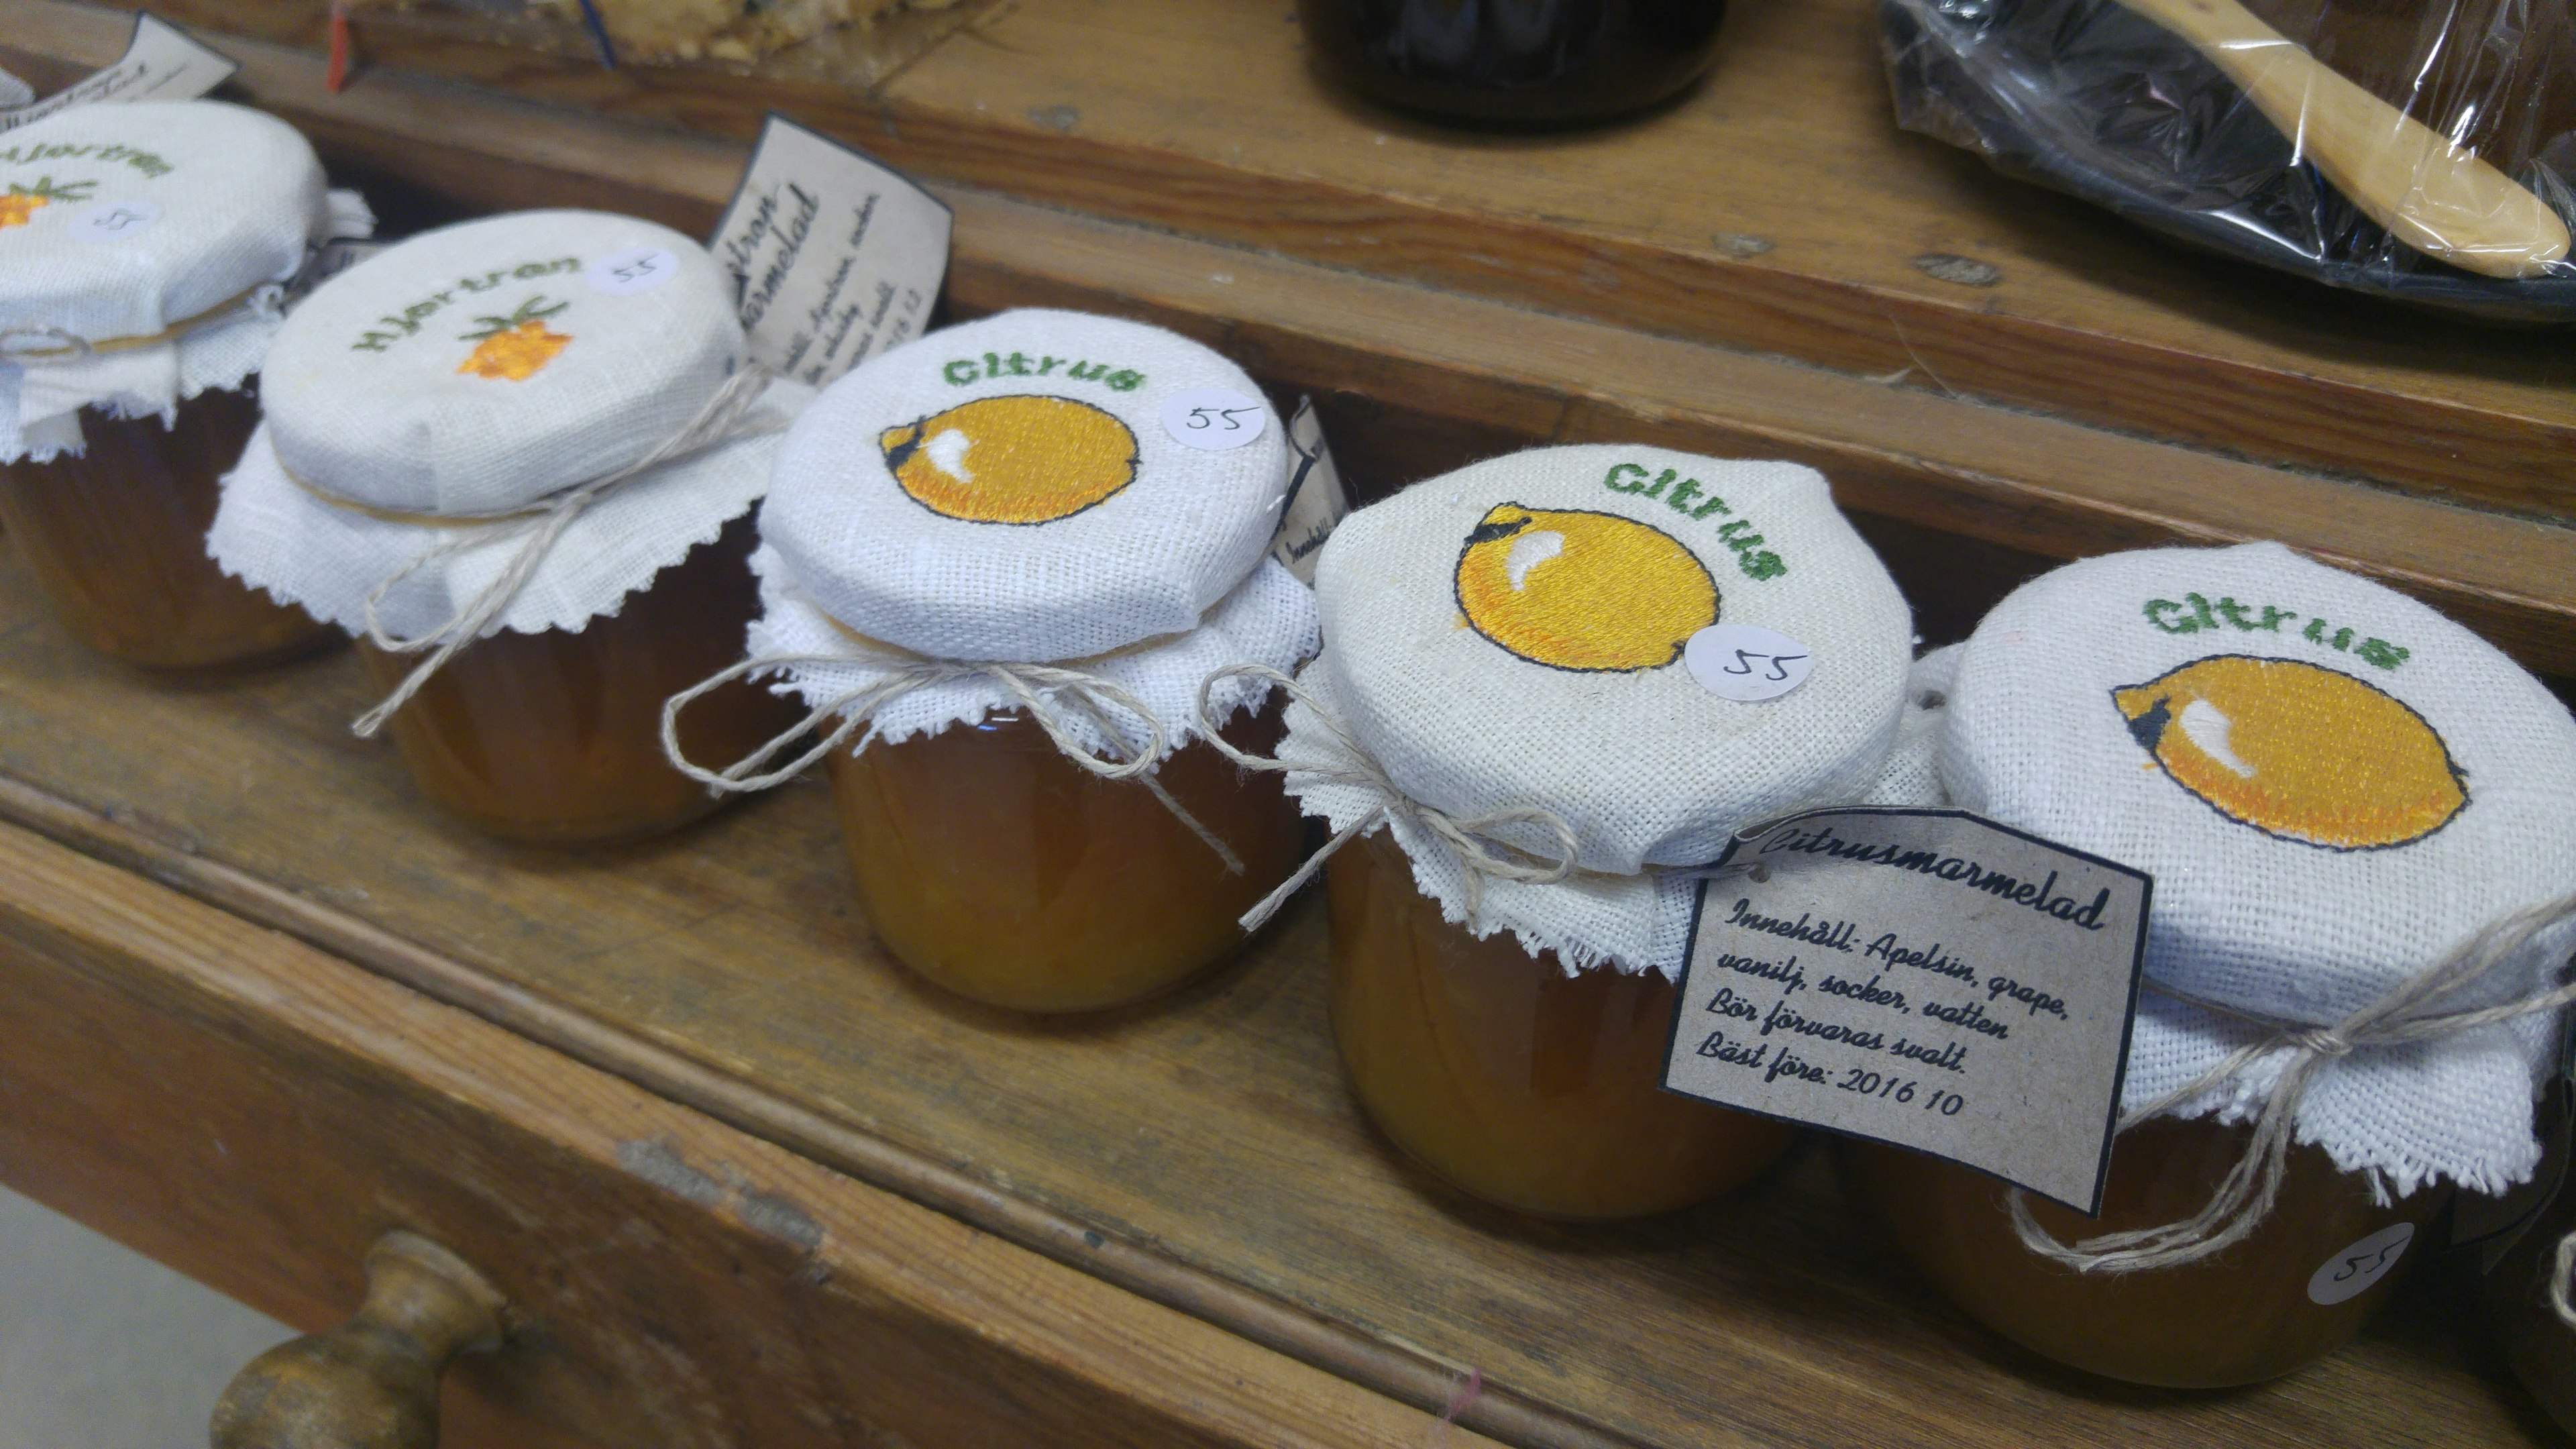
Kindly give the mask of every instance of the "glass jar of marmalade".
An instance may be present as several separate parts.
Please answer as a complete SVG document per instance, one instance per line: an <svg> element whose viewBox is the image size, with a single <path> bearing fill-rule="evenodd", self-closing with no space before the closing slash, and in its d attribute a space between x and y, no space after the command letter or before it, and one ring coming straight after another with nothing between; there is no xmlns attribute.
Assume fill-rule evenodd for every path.
<svg viewBox="0 0 2576 1449"><path fill-rule="evenodd" d="M65 627L87 646L124 662L157 669L270 663L318 648L333 635L329 627L226 574L207 552L205 537L219 502L218 478L236 462L259 417L253 393L211 390L179 404L170 427L157 418L115 418L87 408L79 419L85 448L44 461L0 462L0 518L41 593Z"/></svg>
<svg viewBox="0 0 2576 1449"><path fill-rule="evenodd" d="M1714 58L1725 0L1299 0L1298 13L1315 63L1333 79L1382 104L1446 119L1509 127L1563 127L1614 118L1668 101L1701 77Z"/></svg>
<svg viewBox="0 0 2576 1449"><path fill-rule="evenodd" d="M1676 1209L1725 1192L1754 1176L1782 1154L1796 1134L1783 1124L1694 1101L1660 1090L1679 988L1658 971L1566 970L1555 952L1530 953L1506 931L1480 940L1453 923L1414 884L1410 862L1387 832L1346 845L1327 865L1332 932L1331 1020L1352 1089L1371 1117L1401 1149L1442 1178L1477 1197L1527 1213L1565 1219L1618 1219Z"/></svg>
<svg viewBox="0 0 2576 1449"><path fill-rule="evenodd" d="M1236 920L1293 866L1303 834L1298 814L1271 777L1245 778L1207 742L1193 742L1168 756L1155 775L1174 801L1234 850L1244 869L1235 872L1140 782L1105 780L1070 762L1037 723L1003 714L860 752L835 751L828 765L863 908L886 947L918 974L955 993L992 1005L1028 1012L1082 1012L1134 1002L1168 990L1229 955L1245 938ZM1225 732L1238 748L1267 750L1280 733L1278 710L1238 715Z"/></svg>
<svg viewBox="0 0 2576 1449"><path fill-rule="evenodd" d="M1524 1213L1572 1219L1616 1219L1676 1209L1742 1184L1782 1154L1795 1135L1788 1126L1663 1091L1695 908L1688 866L1718 858L1741 826L1820 801L1855 798L1882 775L1905 712L1911 619L1893 583L1811 469L1616 443L1535 449L1462 467L1348 515L1317 554L1316 591L1326 648L1302 674L1277 764L1303 807L1337 828L1329 864L1335 1033L1355 1096L1397 1145L1464 1191ZM1719 622L1799 632L1804 648L1839 665L1768 697L1734 697L1694 671Z"/></svg>
<svg viewBox="0 0 2576 1449"><path fill-rule="evenodd" d="M221 486L259 420L255 390L267 340L281 324L277 299L324 242L367 235L374 222L355 193L329 191L318 157L295 128L271 115L218 101L141 101L56 110L12 131L0 154L0 372L9 401L0 423L0 515L38 589L72 635L102 653L142 667L187 668L271 662L324 644L330 633L311 616L240 581L211 559L206 542Z"/></svg>
<svg viewBox="0 0 2576 1449"><path fill-rule="evenodd" d="M2553 1285L2561 1273L2561 1257L2576 1232L2576 1194L2563 1182L2546 1207L2478 1279L2480 1309L2508 1365L2550 1417L2566 1432L2576 1435L2576 1326L2561 1316L2553 1301Z"/></svg>
<svg viewBox="0 0 2576 1449"><path fill-rule="evenodd" d="M2365 1176L2342 1171L2316 1146L2294 1148L2275 1208L2249 1238L2200 1263L2121 1274L2082 1274L2028 1252L2017 1237L2002 1183L1956 1164L1882 1145L1846 1141L1842 1149L1846 1175L1907 1255L1968 1316L2035 1353L2103 1377L2167 1387L2212 1388L2260 1382L2297 1369L2353 1339L2387 1293L2408 1245L2448 1200L2448 1190L2427 1188L2387 1206L2376 1205ZM2251 1129L2204 1120L2157 1119L2118 1136L2097 1220L2034 1197L2027 1200L2035 1220L2060 1242L2185 1221L2206 1205L2249 1145ZM2368 1286L2345 1297L2336 1274L2371 1275Z"/></svg>
<svg viewBox="0 0 2576 1449"><path fill-rule="evenodd" d="M745 563L757 537L753 517L745 514L627 600L617 614L594 617L579 631L503 632L478 639L451 659L386 724L417 787L432 801L489 834L540 844L597 843L639 838L671 830L713 812L723 800L670 766L659 738L664 699L736 658L746 625L757 612L756 587ZM682 742L705 758L737 758L793 722L800 711L756 685L735 683L698 702L680 722ZM417 656L389 653L362 639L359 648L369 679L379 692L392 691L417 666Z"/></svg>
<svg viewBox="0 0 2576 1449"><path fill-rule="evenodd" d="M1285 431L1251 379L1217 353L1172 332L1107 317L1026 309L975 320L873 356L823 391L780 444L757 563L767 608L742 669L777 668L856 740L752 776L744 764L700 775L722 788L763 788L817 758L827 762L864 911L890 953L928 981L982 1003L1025 1012L1087 1012L1148 998L1219 962L1246 939L1239 919L1292 870L1304 827L1275 780L1247 778L1209 739L1183 733L1211 670L1240 665L1286 670L1314 650L1314 597L1269 551L1292 479ZM1277 709L1219 712L1227 741L1276 739ZM1142 750L1155 754L1150 776L1111 779L1095 772ZM1258 699L1242 690L1215 705Z"/></svg>

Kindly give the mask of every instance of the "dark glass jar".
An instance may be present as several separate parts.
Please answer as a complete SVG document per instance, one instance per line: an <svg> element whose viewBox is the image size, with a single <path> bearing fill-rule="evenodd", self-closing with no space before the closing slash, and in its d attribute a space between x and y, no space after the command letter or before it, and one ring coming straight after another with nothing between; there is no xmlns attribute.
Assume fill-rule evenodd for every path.
<svg viewBox="0 0 2576 1449"><path fill-rule="evenodd" d="M91 649L134 665L178 669L270 663L317 649L336 636L328 626L223 572L207 551L206 536L220 500L219 478L237 462L259 418L258 402L246 383L244 391L210 390L179 404L170 426L157 417L115 418L90 408L80 414L84 449L49 460L0 464L0 517L41 593L65 627Z"/></svg>
<svg viewBox="0 0 2576 1449"><path fill-rule="evenodd" d="M1704 74L1714 56L1725 0L1298 0L1305 37L1318 66L1336 80L1383 104L1439 117L1496 126L1537 128L1585 124L1635 112L1672 98Z"/></svg>

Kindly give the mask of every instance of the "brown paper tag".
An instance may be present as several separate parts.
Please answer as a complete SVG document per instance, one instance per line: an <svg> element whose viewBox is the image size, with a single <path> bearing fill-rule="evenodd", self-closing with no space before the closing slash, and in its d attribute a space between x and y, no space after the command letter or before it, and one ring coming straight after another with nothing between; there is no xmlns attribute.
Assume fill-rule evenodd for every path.
<svg viewBox="0 0 2576 1449"><path fill-rule="evenodd" d="M836 141L773 113L708 248L730 277L753 360L809 386L825 386L861 362L923 334L943 282L949 259L952 219L947 206L899 173Z"/></svg>
<svg viewBox="0 0 2576 1449"><path fill-rule="evenodd" d="M2097 1209L2119 1103L2144 947L2150 879L2143 873L1959 811L1860 808L1802 813L1736 840L1702 885L1663 1086L1701 1100L1923 1151L1982 1170L2088 1214Z"/></svg>

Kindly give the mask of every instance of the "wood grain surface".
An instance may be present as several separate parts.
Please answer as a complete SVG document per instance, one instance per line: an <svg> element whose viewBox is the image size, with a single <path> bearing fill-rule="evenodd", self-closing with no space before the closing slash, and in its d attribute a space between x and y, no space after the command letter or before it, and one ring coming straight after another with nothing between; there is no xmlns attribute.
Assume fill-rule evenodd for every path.
<svg viewBox="0 0 2576 1449"><path fill-rule="evenodd" d="M741 139L781 107L926 176L1635 329L1878 376L1936 395L1962 394L2540 516L2576 518L2576 358L2557 338L2420 313L2187 250L2069 198L1995 175L1970 155L1895 128L1878 59L1874 0L1735 0L1709 83L1677 105L1632 124L1563 136L1492 136L1428 126L1364 107L1310 73L1288 0L1012 0L872 88L633 66L462 42L392 17L359 30L373 59L667 126ZM183 0L162 10L234 33L311 39L322 0Z"/></svg>
<svg viewBox="0 0 2576 1449"><path fill-rule="evenodd" d="M1105 311L1160 322L1223 348L1280 390L1322 394L1336 447L1365 486L1380 491L1475 458L1541 441L1647 440L1715 455L1790 457L1820 468L1909 585L1927 638L1952 638L2002 589L2052 560L2161 543L2277 538L2411 592L2473 625L2536 670L2576 675L2576 530L2420 498L1728 350L1047 209L974 190L939 188L958 213L948 304L958 314L1032 303ZM588 205L635 212L702 234L736 184L744 148L379 71L335 97L324 92L316 56L237 39L245 95L303 126L347 179L366 183L389 213L411 218L539 205ZM113 11L55 0L0 0L0 61L55 82L117 53L128 23Z"/></svg>
<svg viewBox="0 0 2576 1449"><path fill-rule="evenodd" d="M0 1179L264 1310L309 1329L339 1322L358 1300L367 1245L395 1227L427 1236L472 1260L510 1300L511 1341L495 1353L460 1359L446 1382L447 1444L465 1449L797 1449L860 1445L1358 1449L1426 1442L1439 1427L1427 1416L741 1133L319 951L14 828L0 830ZM1491 1442L1453 1430L1458 1449Z"/></svg>
<svg viewBox="0 0 2576 1449"><path fill-rule="evenodd" d="M1814 1143L1738 1196L1643 1225L1575 1228L1526 1221L1467 1202L1416 1172L1373 1134L1346 1098L1325 1020L1320 901L1309 896L1240 961L1154 1007L1071 1022L1018 1019L941 996L889 963L856 913L821 785L794 785L660 843L576 855L497 846L424 812L390 750L345 733L369 695L348 653L225 680L170 683L93 660L38 613L13 565L0 581L0 814L391 975L612 1071L632 1086L564 1095L542 1080L420 1045L310 1121L313 1151L366 1127L370 1100L421 1154L391 1194L495 1194L510 1181L496 1156L464 1151L421 1105L503 1089L592 1159L661 1132L673 1099L973 1226L1403 1401L1436 1405L1470 1366L1491 1386L1464 1422L1519 1445L2004 1445L2508 1445L2532 1442L2529 1411L2449 1300L2419 1288L2357 1345L2285 1382L2198 1396L2104 1386L2052 1369L1985 1336L1937 1300L1846 1202ZM595 1249L550 1236L550 1215L597 1224L578 1173L510 1209L530 1238L518 1249L484 1235L454 1245L510 1283ZM196 1088L184 1057L108 1115L76 1118L13 1174L95 1137L146 1131ZM729 1149L722 1159L822 1216L819 1168ZM139 1071L111 1032L57 1055L96 1072L110 1097ZM355 1257L400 1212L280 1231ZM729 1314L773 1311L708 1289L658 1318L713 1335ZM302 1125L297 1066L280 1068L248 1119ZM114 911L105 874L60 889L59 912ZM1010 1340L1015 1308L990 1298L957 1311ZM249 1033L280 998L220 1017L217 1035ZM149 1170L142 1161L87 1201L114 1220L113 1197ZM895 1211L890 1205L830 1225L833 1241ZM250 1294L293 1321L316 1322L311 1306ZM598 1214L634 1213L628 1185L603 1199ZM821 1350L793 1360L821 1377L839 1361ZM111 1019L71 1003L58 1020ZM696 1146L678 1156L721 1181Z"/></svg>

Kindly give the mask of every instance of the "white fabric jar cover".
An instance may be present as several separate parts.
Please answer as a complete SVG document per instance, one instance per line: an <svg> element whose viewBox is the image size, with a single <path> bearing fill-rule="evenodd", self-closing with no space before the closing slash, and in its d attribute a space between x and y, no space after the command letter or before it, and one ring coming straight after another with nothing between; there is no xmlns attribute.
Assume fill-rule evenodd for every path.
<svg viewBox="0 0 2576 1449"><path fill-rule="evenodd" d="M1720 460L1642 446L1590 445L1533 450L1468 466L1350 515L1322 549L1316 582L1326 646L1298 683L1405 796L1459 821L1516 809L1552 811L1570 829L1578 871L1554 884L1495 879L1473 886L1450 847L1399 810L1388 820L1422 890L1479 937L1507 927L1533 953L1554 950L1570 971L1604 966L1677 975L1686 950L1695 868L1716 860L1735 831L1801 808L1850 802L1903 803L1929 787L1916 724L1910 763L1891 758L1907 705L1911 613L1879 560L1833 505L1825 478L1798 464ZM1725 700L1699 683L1682 660L1689 636L1719 622L1777 629L1811 648L1813 672L1791 693L1757 703ZM1381 790L1315 771L1350 771L1349 752L1303 703L1292 705L1280 754L1288 790L1340 832L1383 808ZM1563 844L1538 825L1502 824L1487 834L1544 860Z"/></svg>
<svg viewBox="0 0 2576 1449"><path fill-rule="evenodd" d="M365 632L369 596L417 560L431 557L377 602L377 621L390 636L415 636L437 629L501 575L526 541L525 531L440 521L537 509L566 490L634 465L683 432L745 365L746 345L718 264L688 237L645 220L599 213L559 211L502 215L416 236L332 278L297 307L275 339L261 385L266 419L225 488L208 547L226 570L353 633ZM734 435L624 479L585 506L483 634L583 629L750 509L765 490L778 437L811 390L784 381L771 383Z"/></svg>
<svg viewBox="0 0 2576 1449"><path fill-rule="evenodd" d="M2473 633L2408 597L2268 543L2222 549L2141 551L2077 562L2024 585L1984 619L1956 660L1941 769L1959 806L2150 872L2154 878L2144 991L2132 1036L2123 1110L2156 1103L2272 1033L2261 1022L2323 1028L2372 1003L2494 921L2576 889L2576 721L2537 681ZM2402 1195L2433 1179L2491 1193L2530 1175L2538 1156L2530 1119L2535 1083L2556 1042L2554 1011L2404 1045L2365 1047L2326 1062L2297 1108L2296 1137ZM2532 996L2550 983L2576 941L2576 922L2543 933L2456 1004L2481 1007ZM2236 1121L2255 1115L2290 1053L2270 1053L2174 1113ZM2220 1015L2152 990L2158 983L2256 1019Z"/></svg>
<svg viewBox="0 0 2576 1449"><path fill-rule="evenodd" d="M77 105L0 136L0 463L82 451L78 410L93 406L112 416L174 418L179 403L208 389L235 389L256 370L280 321L284 290L321 244L370 234L373 220L355 192L327 190L320 161L294 127L260 112L215 101Z"/></svg>
<svg viewBox="0 0 2576 1449"><path fill-rule="evenodd" d="M937 332L866 362L827 388L781 444L755 562L767 611L748 636L753 659L788 659L782 686L818 709L888 681L891 659L1057 665L1077 669L1131 695L1154 717L1166 755L1197 736L1196 691L1210 672L1241 663L1289 670L1317 647L1313 594L1267 555L1290 481L1292 456L1283 425L1245 373L1212 350L1160 328L1087 314L1020 309ZM901 691L873 706L858 746L935 732L1023 704L998 678L971 672ZM1163 425L1162 406L1177 394L1207 388L1235 394L1261 408L1260 435L1230 450L1185 447ZM1144 754L1151 730L1121 707L1070 707L1058 692L1054 717L1074 744L1106 759ZM1267 687L1245 680L1219 694L1217 720L1261 699Z"/></svg>

